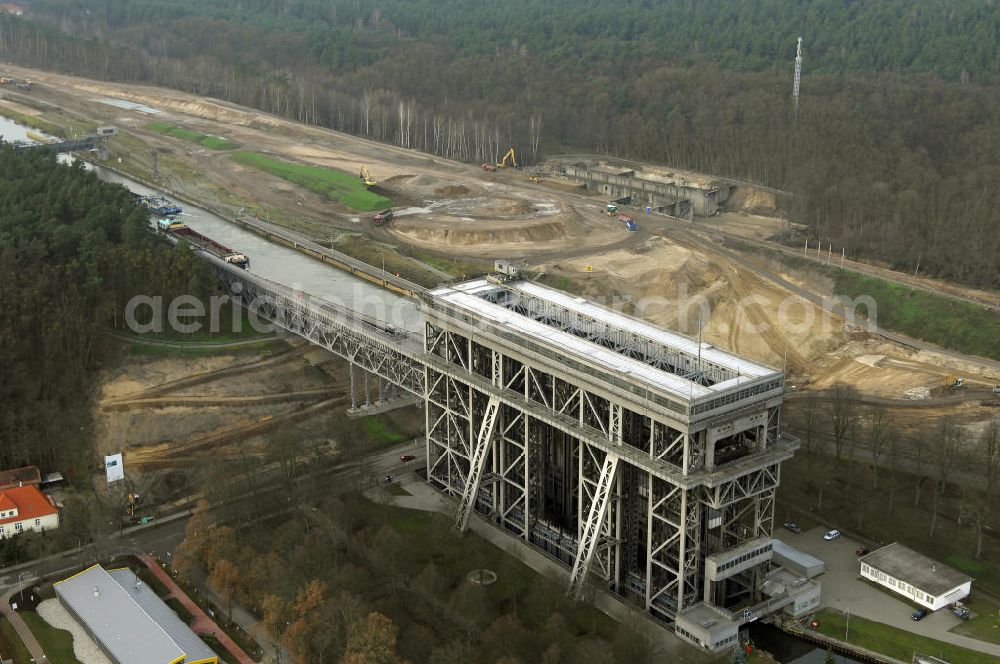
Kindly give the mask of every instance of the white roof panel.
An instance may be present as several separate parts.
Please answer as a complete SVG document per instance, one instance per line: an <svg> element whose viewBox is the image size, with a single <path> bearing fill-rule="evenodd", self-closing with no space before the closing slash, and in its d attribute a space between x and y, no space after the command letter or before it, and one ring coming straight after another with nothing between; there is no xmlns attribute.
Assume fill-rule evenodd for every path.
<svg viewBox="0 0 1000 664"><path fill-rule="evenodd" d="M778 372L721 350L703 347L701 353L703 359L738 372L738 376L707 387L668 371L662 370L594 343L527 317L479 297L478 294L499 287L483 279L478 279L432 290L429 295L475 313L480 317L530 338L542 341L554 347L616 372L633 376L638 380L660 388L682 398L692 400L718 393ZM698 355L698 342L628 316L614 312L582 298L527 282L515 282L506 286L614 326L623 328L669 347L694 355Z"/></svg>
<svg viewBox="0 0 1000 664"><path fill-rule="evenodd" d="M470 294L456 290L446 293L440 288L431 294L450 303L476 313L484 319L503 326L514 332L546 343L557 349L571 353L587 361L617 372L627 374L684 398L695 398L712 394L714 390L620 354L566 332L556 329Z"/></svg>
<svg viewBox="0 0 1000 664"><path fill-rule="evenodd" d="M669 347L694 355L699 355L698 341L615 311L573 295L530 282L518 282L511 285L512 289L555 303L570 310L648 338ZM756 378L777 373L772 369L720 349L703 344L700 355L705 360L748 376Z"/></svg>

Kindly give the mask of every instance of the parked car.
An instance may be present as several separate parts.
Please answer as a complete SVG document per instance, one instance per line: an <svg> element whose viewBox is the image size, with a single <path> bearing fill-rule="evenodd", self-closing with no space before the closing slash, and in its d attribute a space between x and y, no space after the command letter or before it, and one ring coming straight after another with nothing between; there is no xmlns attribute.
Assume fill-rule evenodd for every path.
<svg viewBox="0 0 1000 664"><path fill-rule="evenodd" d="M831 530L824 535L824 540L831 541L840 538L841 534L839 530L833 529L835 530Z"/></svg>
<svg viewBox="0 0 1000 664"><path fill-rule="evenodd" d="M911 615L911 619L914 621L921 621L924 617L928 615L928 609L921 608L914 611Z"/></svg>
<svg viewBox="0 0 1000 664"><path fill-rule="evenodd" d="M796 534L801 533L801 527L797 523L793 522L785 522L783 525L784 528Z"/></svg>
<svg viewBox="0 0 1000 664"><path fill-rule="evenodd" d="M408 463L414 460L415 460L416 456L412 455L405 454L400 456L400 461L403 463Z"/></svg>
<svg viewBox="0 0 1000 664"><path fill-rule="evenodd" d="M965 620L969 620L971 616L968 608L964 606L956 606L952 611L954 615L960 619Z"/></svg>
<svg viewBox="0 0 1000 664"><path fill-rule="evenodd" d="M855 550L855 552L858 557L866 555L870 553L870 549L866 547L861 547Z"/></svg>

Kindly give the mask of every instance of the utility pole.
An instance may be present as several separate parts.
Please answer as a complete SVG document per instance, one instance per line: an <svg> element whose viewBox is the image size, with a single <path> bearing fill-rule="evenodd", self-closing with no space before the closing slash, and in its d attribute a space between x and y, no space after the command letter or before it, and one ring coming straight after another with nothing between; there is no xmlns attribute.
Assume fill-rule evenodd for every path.
<svg viewBox="0 0 1000 664"><path fill-rule="evenodd" d="M802 37L799 35L797 45L797 54L795 60L794 70L793 91L794 108L796 119L798 115L799 103L800 83L802 59Z"/></svg>

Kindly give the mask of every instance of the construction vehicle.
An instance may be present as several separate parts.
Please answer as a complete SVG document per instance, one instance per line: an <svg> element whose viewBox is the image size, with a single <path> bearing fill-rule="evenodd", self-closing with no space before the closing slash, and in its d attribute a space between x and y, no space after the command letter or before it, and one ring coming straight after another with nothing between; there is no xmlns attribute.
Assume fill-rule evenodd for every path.
<svg viewBox="0 0 1000 664"><path fill-rule="evenodd" d="M177 230L186 226L184 223L171 216L170 216L157 220L156 224L159 231L166 232Z"/></svg>
<svg viewBox="0 0 1000 664"><path fill-rule="evenodd" d="M619 215L618 220L623 223L624 223L628 231L637 231L638 227L637 223L635 219L629 216L625 215Z"/></svg>
<svg viewBox="0 0 1000 664"><path fill-rule="evenodd" d="M496 172L497 168L496 164L488 163L483 163L479 166L485 171L490 172Z"/></svg>
<svg viewBox="0 0 1000 664"><path fill-rule="evenodd" d="M369 171L366 165L362 165L361 168L359 177L364 182L365 186L369 188L376 185L377 183L371 176Z"/></svg>
<svg viewBox="0 0 1000 664"><path fill-rule="evenodd" d="M0 77L0 85L12 85L16 83L16 79L11 77Z"/></svg>
<svg viewBox="0 0 1000 664"><path fill-rule="evenodd" d="M539 183L540 179L538 175L529 175L528 178L532 183Z"/></svg>
<svg viewBox="0 0 1000 664"><path fill-rule="evenodd" d="M618 205L612 203L606 204L605 214L613 217L619 215L619 209Z"/></svg>
<svg viewBox="0 0 1000 664"><path fill-rule="evenodd" d="M504 156L501 161L497 163L497 168L506 168L508 165L508 159L511 161L510 165L516 168L518 167L515 155L515 151L512 146Z"/></svg>
<svg viewBox="0 0 1000 664"><path fill-rule="evenodd" d="M958 377L954 375L950 375L944 380L946 389L955 390L953 389L965 388L965 382L964 378Z"/></svg>
<svg viewBox="0 0 1000 664"><path fill-rule="evenodd" d="M376 226L382 226L388 224L392 220L394 215L392 209L388 208L377 213L373 216L372 223Z"/></svg>
<svg viewBox="0 0 1000 664"><path fill-rule="evenodd" d="M136 507L141 504L142 500L140 494L136 493L130 493L127 495L126 510L127 516L133 517L135 514Z"/></svg>
<svg viewBox="0 0 1000 664"><path fill-rule="evenodd" d="M22 91L31 91L32 84L30 80L26 79L16 83L16 88Z"/></svg>

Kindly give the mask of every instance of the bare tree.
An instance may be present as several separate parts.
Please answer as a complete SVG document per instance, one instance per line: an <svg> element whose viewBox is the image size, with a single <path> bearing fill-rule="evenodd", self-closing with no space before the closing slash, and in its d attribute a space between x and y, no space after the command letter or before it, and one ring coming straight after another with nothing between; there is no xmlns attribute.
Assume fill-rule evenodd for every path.
<svg viewBox="0 0 1000 664"><path fill-rule="evenodd" d="M984 532L989 519L996 511L1000 489L1000 418L994 417L984 431L977 449L977 456L975 465L984 481L982 490L971 497L971 509L976 542L975 559L981 558Z"/></svg>
<svg viewBox="0 0 1000 664"><path fill-rule="evenodd" d="M885 408L879 406L873 408L866 413L863 419L863 424L871 457L872 489L877 491L878 487L880 466L889 440L891 423L889 421Z"/></svg>
<svg viewBox="0 0 1000 664"><path fill-rule="evenodd" d="M932 517L929 536L933 537L936 529L940 500L946 489L948 480L958 464L960 453L960 432L951 417L945 417L940 420L938 430L932 440L931 452L936 471Z"/></svg>
<svg viewBox="0 0 1000 664"><path fill-rule="evenodd" d="M857 408L857 392L853 387L838 382L833 388L831 395L831 409L830 413L831 431L835 447L837 461L842 459L843 451L848 442L853 439L858 417Z"/></svg>
<svg viewBox="0 0 1000 664"><path fill-rule="evenodd" d="M918 432L911 438L909 447L912 453L910 457L913 464L914 473L916 480L913 506L918 507L925 479L925 468L927 463L928 449L929 445L927 436L922 432Z"/></svg>
<svg viewBox="0 0 1000 664"><path fill-rule="evenodd" d="M984 431L978 448L981 456L979 467L985 480L984 485L986 496L991 503L1000 498L1000 416L994 416Z"/></svg>
<svg viewBox="0 0 1000 664"><path fill-rule="evenodd" d="M888 500L886 510L886 515L891 515L893 511L896 490L899 484L898 477L898 470L893 470L894 463L897 468L899 464L898 449L898 436L894 435L888 437L887 464L890 469L885 479L888 484Z"/></svg>

